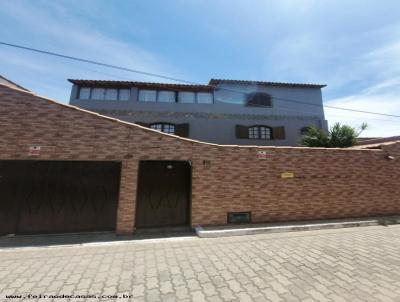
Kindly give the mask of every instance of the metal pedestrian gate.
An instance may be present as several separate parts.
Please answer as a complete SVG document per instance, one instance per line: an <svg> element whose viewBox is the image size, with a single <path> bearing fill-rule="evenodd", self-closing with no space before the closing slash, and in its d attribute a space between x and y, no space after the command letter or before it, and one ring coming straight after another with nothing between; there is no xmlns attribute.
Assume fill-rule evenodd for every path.
<svg viewBox="0 0 400 302"><path fill-rule="evenodd" d="M191 170L189 162L181 161L140 161L136 213L136 227L140 228L182 226L189 224L190 201L191 174Z"/></svg>

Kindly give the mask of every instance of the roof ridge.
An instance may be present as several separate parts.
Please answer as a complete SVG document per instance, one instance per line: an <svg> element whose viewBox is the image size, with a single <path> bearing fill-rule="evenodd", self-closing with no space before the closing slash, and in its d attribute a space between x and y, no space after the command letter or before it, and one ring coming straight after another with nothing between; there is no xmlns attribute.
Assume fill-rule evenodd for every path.
<svg viewBox="0 0 400 302"><path fill-rule="evenodd" d="M66 79L70 82L76 84L74 83L85 82L93 82L112 83L116 83L137 84L151 85L172 86L178 86L197 87L207 87L211 88L209 84L197 84L177 83L173 83L153 82L138 81L124 80L101 80L81 79Z"/></svg>
<svg viewBox="0 0 400 302"><path fill-rule="evenodd" d="M101 80L79 79L68 79L68 81L74 84L123 84L142 85L155 86L184 87L191 88L189 87L198 88L211 89L220 83L252 84L271 86L296 87L313 88L322 88L328 86L325 84L301 83L279 82L262 81L250 80L242 80L220 79L215 79L211 78L207 84L199 84L177 83L149 82L142 81L120 80Z"/></svg>
<svg viewBox="0 0 400 302"><path fill-rule="evenodd" d="M216 83L214 84L226 82L227 83L236 83L241 84L239 83L254 84L264 85L277 86L283 86L304 87L309 87L322 88L328 86L325 84L305 83L282 82L265 81L253 80L245 80L225 79L218 79L214 78L210 79L209 84L211 84Z"/></svg>

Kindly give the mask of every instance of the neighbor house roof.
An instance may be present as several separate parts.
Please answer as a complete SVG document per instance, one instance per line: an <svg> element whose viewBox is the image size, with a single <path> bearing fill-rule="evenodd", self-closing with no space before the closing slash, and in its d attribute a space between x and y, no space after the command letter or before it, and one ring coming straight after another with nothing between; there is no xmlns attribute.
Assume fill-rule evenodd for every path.
<svg viewBox="0 0 400 302"><path fill-rule="evenodd" d="M364 138L359 138L357 144L356 142L356 146L362 146L360 147L371 145L380 144L384 143L400 141L400 136L392 136L390 137L382 137L372 138L368 138L362 139Z"/></svg>
<svg viewBox="0 0 400 302"><path fill-rule="evenodd" d="M16 88L18 88L24 90L29 91L29 90L19 85L3 76L0 75L0 83Z"/></svg>
<svg viewBox="0 0 400 302"><path fill-rule="evenodd" d="M68 81L74 84L78 85L97 86L120 87L131 87L133 86L144 89L159 89L176 90L199 91L210 91L214 90L214 87L207 85L197 85L183 84L161 83L150 82L130 81L124 81L102 80L95 80L73 79L68 79Z"/></svg>
<svg viewBox="0 0 400 302"><path fill-rule="evenodd" d="M297 83L292 83L278 82L256 81L239 80L223 79L211 79L208 84L213 86L216 85L223 83L231 84L246 85L250 85L271 86L292 87L303 88L322 88L328 86L324 84L319 84Z"/></svg>

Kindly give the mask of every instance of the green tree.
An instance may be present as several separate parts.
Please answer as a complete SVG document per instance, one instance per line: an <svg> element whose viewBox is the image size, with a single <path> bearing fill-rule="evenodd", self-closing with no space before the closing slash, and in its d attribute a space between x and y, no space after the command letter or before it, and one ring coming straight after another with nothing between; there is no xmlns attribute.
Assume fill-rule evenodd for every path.
<svg viewBox="0 0 400 302"><path fill-rule="evenodd" d="M368 127L366 123L362 124L359 129L357 129L347 125L342 125L339 123L335 123L328 132L315 126L309 127L305 135L303 135L300 141L300 146L315 147L338 148L344 148L353 146L356 144L358 136Z"/></svg>

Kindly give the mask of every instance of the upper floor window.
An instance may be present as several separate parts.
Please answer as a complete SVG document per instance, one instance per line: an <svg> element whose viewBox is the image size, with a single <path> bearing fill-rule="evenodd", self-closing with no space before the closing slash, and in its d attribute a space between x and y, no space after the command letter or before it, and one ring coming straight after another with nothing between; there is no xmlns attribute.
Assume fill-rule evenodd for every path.
<svg viewBox="0 0 400 302"><path fill-rule="evenodd" d="M81 87L79 90L79 99L105 100L121 100L125 101L129 100L130 94L130 89L105 88L99 88Z"/></svg>
<svg viewBox="0 0 400 302"><path fill-rule="evenodd" d="M256 93L251 93L247 95L246 100L246 106L265 107L271 107L272 105L272 98L269 94L261 92L254 92Z"/></svg>
<svg viewBox="0 0 400 302"><path fill-rule="evenodd" d="M212 104L213 102L213 95L212 93L204 92L198 92L197 95L197 103L206 104Z"/></svg>
<svg viewBox="0 0 400 302"><path fill-rule="evenodd" d="M107 100L117 100L118 98L118 89L105 89L104 95L104 99Z"/></svg>
<svg viewBox="0 0 400 302"><path fill-rule="evenodd" d="M153 123L155 124L150 124L150 128L151 128L158 131L165 132L163 133L175 134L175 125L166 123Z"/></svg>
<svg viewBox="0 0 400 302"><path fill-rule="evenodd" d="M179 92L179 98L178 98L180 103L195 103L196 96L194 92Z"/></svg>
<svg viewBox="0 0 400 302"><path fill-rule="evenodd" d="M79 99L90 99L91 89L92 88L85 87L81 87L79 91Z"/></svg>
<svg viewBox="0 0 400 302"><path fill-rule="evenodd" d="M93 88L91 94L91 99L100 100L104 100L105 94L105 89L103 88Z"/></svg>
<svg viewBox="0 0 400 302"><path fill-rule="evenodd" d="M164 102L175 103L176 101L176 96L175 91L158 91L157 100L159 102Z"/></svg>
<svg viewBox="0 0 400 302"><path fill-rule="evenodd" d="M213 104L213 93L207 92L178 91L162 90L158 90L140 89L138 95L138 102L156 102L177 103L175 102L184 103L190 103L209 104Z"/></svg>
<svg viewBox="0 0 400 302"><path fill-rule="evenodd" d="M129 100L130 96L130 89L119 89L119 93L118 98L120 100L126 101Z"/></svg>
<svg viewBox="0 0 400 302"><path fill-rule="evenodd" d="M157 91L155 90L139 90L139 95L138 100L141 102L156 102L157 96Z"/></svg>
<svg viewBox="0 0 400 302"><path fill-rule="evenodd" d="M266 126L252 126L248 128L248 138L251 139L259 139L270 140L272 137L272 130L270 127Z"/></svg>

